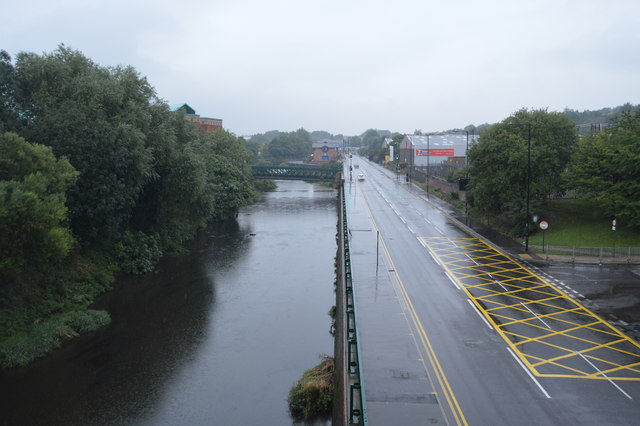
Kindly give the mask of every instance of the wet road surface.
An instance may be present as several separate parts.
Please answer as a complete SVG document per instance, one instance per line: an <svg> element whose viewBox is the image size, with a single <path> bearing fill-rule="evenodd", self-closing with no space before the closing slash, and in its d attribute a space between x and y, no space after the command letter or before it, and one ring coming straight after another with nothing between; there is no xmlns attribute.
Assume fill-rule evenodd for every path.
<svg viewBox="0 0 640 426"><path fill-rule="evenodd" d="M351 243L353 276L358 302L368 416L370 424L497 424L632 424L640 413L640 362L640 349L636 341L602 318L570 290L544 277L543 273L555 273L559 270L542 271L524 264L489 245L445 218L424 195L389 173L357 157L366 180L348 184L348 211L352 237Z"/></svg>

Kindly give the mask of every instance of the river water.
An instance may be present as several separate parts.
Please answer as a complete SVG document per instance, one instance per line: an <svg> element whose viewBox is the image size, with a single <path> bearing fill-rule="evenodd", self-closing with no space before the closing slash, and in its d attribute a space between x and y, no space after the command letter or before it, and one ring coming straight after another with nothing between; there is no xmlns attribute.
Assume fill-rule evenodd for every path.
<svg viewBox="0 0 640 426"><path fill-rule="evenodd" d="M0 425L291 425L286 399L290 388L305 370L316 365L321 354L333 354L333 339L329 332L331 321L327 311L336 303L333 289L336 224L336 192L320 185L294 181L278 181L278 191L265 194L259 202L242 210L236 221L211 226L194 239L189 255L163 260L154 273L120 280L97 304L109 310L113 320L110 326L91 335L73 340L59 350L27 367L0 372ZM326 419L315 424L330 424Z"/></svg>

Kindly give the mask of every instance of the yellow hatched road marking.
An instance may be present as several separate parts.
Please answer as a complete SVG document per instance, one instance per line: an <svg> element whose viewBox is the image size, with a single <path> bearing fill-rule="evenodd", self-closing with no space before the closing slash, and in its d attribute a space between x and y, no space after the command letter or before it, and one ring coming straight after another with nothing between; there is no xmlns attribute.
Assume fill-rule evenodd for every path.
<svg viewBox="0 0 640 426"><path fill-rule="evenodd" d="M417 331L424 350L429 360L430 365L434 372L439 386L446 399L451 414L454 418L455 424L461 426L469 426L464 414L442 367L428 337L426 332L409 296L399 276L395 274L391 277L397 285L393 286L397 289L410 315L410 317ZM390 255L384 240L380 240L383 252L388 263L392 270L397 270ZM444 408L444 404L439 404L447 424L450 424L449 417L442 408ZM378 230L377 226L369 210L369 217L376 231ZM368 210L370 209L365 201L365 205Z"/></svg>
<svg viewBox="0 0 640 426"><path fill-rule="evenodd" d="M564 377L594 379L640 380L640 344L532 271L477 238L461 238L431 237L421 239L423 244L463 291L519 358L533 374L539 377Z"/></svg>

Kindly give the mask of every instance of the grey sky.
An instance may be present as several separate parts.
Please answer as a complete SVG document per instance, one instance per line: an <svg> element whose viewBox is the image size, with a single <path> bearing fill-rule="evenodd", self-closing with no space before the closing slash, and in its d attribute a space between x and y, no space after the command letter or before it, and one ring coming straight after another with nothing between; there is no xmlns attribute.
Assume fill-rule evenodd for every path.
<svg viewBox="0 0 640 426"><path fill-rule="evenodd" d="M133 65L169 104L188 103L201 115L224 119L224 127L241 136L275 129L286 131L301 128L353 135L374 128L403 132L440 130L502 120L520 108L547 108L553 111L595 109L640 102L640 4L637 0L452 0L442 1L398 0L296 0L54 0L0 0L0 47L14 56L20 51L51 52L61 43L80 51L100 65Z"/></svg>

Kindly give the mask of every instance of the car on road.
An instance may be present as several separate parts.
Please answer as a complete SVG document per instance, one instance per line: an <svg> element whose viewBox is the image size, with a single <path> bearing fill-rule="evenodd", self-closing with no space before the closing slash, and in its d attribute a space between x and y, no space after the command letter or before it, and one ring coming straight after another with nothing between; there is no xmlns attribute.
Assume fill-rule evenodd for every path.
<svg viewBox="0 0 640 426"><path fill-rule="evenodd" d="M365 179L365 175L361 173L362 174L358 174L357 179L360 181L364 181Z"/></svg>

